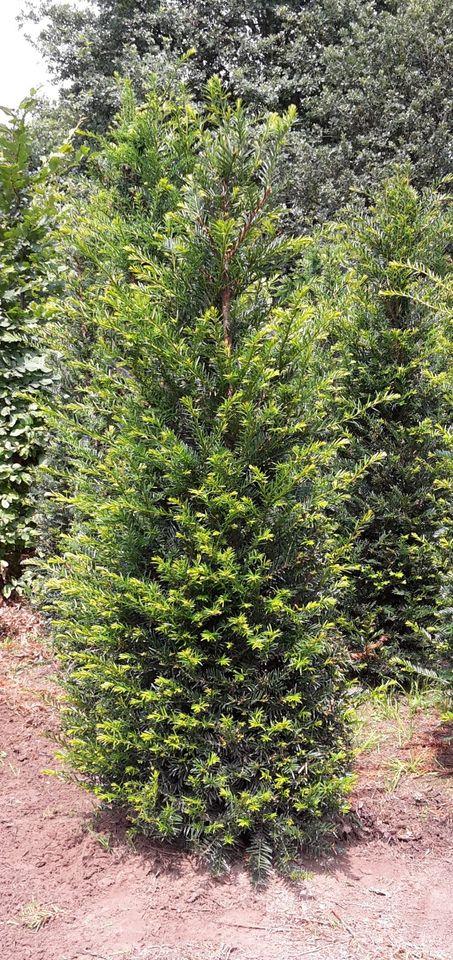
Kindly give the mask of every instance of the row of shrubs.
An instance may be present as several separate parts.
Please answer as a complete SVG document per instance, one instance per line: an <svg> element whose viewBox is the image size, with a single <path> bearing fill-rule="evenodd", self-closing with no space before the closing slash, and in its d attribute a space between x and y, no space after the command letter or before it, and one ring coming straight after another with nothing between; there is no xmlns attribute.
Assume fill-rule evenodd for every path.
<svg viewBox="0 0 453 960"><path fill-rule="evenodd" d="M29 547L33 528L43 595L61 665L66 694L63 721L66 757L102 800L125 807L132 821L155 838L185 840L220 868L232 852L247 846L252 868L260 877L274 860L285 864L343 803L351 782L348 738L351 674L403 677L436 665L447 645L448 563L451 528L451 338L450 210L446 184L417 195L407 171L398 169L376 197L349 207L342 218L310 236L293 236L284 192L292 173L282 165L282 151L296 112L253 119L212 79L201 107L181 88L164 91L157 83L139 108L126 86L121 114L98 149L83 154L84 175L52 186L53 167L25 174L10 203L4 192L0 239L2 255L2 326L7 362L0 365L0 389L6 398L12 378L30 441L18 443L18 415L7 399L0 413L0 538L4 574ZM20 254L29 278L12 289L7 277ZM54 229L43 215L35 244L36 212L44 204ZM48 184L44 194L30 188L31 178ZM40 445L41 468L30 475ZM3 129L4 140L18 135L12 126ZM3 142L2 177L9 162ZM31 384L21 379L32 364Z"/></svg>

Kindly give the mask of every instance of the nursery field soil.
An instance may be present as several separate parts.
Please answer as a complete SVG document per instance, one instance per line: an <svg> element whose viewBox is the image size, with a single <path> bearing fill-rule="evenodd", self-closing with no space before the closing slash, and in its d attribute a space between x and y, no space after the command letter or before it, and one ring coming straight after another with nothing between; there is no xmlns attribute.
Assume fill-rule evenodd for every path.
<svg viewBox="0 0 453 960"><path fill-rule="evenodd" d="M226 878L215 880L196 859L144 842L130 841L125 823L102 810L80 786L44 772L59 767L54 755L58 724L51 660L37 618L25 607L4 603L0 608L0 960L312 960L453 960L453 733L434 710L414 715L404 730L390 719L379 725L380 736L358 758L358 778L350 814L339 826L337 848L319 859L302 859L299 879L290 882L274 875L264 890L253 889L243 867L234 869ZM370 729L377 726L370 715Z"/></svg>

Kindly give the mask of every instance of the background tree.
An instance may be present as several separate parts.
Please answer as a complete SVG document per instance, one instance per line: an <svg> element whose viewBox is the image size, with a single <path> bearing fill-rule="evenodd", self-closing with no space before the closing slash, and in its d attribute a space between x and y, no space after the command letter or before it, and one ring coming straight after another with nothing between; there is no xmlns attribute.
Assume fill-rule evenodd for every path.
<svg viewBox="0 0 453 960"><path fill-rule="evenodd" d="M72 102L78 118L82 112L91 128L104 130L117 109L118 96L113 78L116 71L131 78L141 97L151 68L165 76L176 59L193 47L195 51L182 70L197 95L210 75L219 74L228 88L253 107L283 110L295 103L300 120L290 139L293 189L291 193L292 216L304 223L306 218L327 219L348 199L351 186L367 191L380 181L391 163L411 161L415 185L422 188L451 171L452 108L451 98L453 51L452 35L453 11L451 0L290 0L286 3L252 0L195 0L190 4L176 0L100 0L84 9L46 0L39 6L31 5L27 16L42 24L39 45L58 82L64 81L63 100Z"/></svg>
<svg viewBox="0 0 453 960"><path fill-rule="evenodd" d="M127 255L134 280L124 284L122 270L112 271L109 250L103 291L90 317L96 340L89 391L90 406L103 415L87 425L84 403L67 402L55 415L66 438L78 486L70 499L75 516L51 567L51 614L66 678L65 740L69 759L106 802L124 804L140 827L158 838L181 838L199 848L218 865L239 845L247 842L253 869L261 876L275 855L287 859L321 825L320 816L338 808L348 777L343 721L345 693L341 664L344 655L334 607L346 584L350 545L342 538L335 519L357 473L338 468L337 455L345 440L329 412L339 387L338 375L324 371L325 316L314 310L296 271L300 242L280 235L277 202L279 154L295 113L252 125L241 108L227 103L217 81L210 82L208 104L198 115L190 102L174 105L172 117L155 101L123 126L118 156L132 157L147 128L150 158L155 157L154 135L164 119L167 139L197 120L198 134L192 143L193 167L163 218L157 218L144 255L141 238L134 243L133 205L120 212L116 190L118 260L123 259L122 231L128 236ZM132 177L141 222L141 196L152 209L171 177L172 163L165 146L160 160L170 160L168 175ZM109 208L102 188L89 207ZM88 228L78 219L83 243Z"/></svg>

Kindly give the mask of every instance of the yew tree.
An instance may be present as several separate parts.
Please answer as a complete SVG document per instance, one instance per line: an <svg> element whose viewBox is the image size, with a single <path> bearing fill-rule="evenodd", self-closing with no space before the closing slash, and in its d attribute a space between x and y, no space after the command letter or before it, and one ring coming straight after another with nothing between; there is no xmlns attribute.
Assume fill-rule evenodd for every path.
<svg viewBox="0 0 453 960"><path fill-rule="evenodd" d="M49 605L67 690L63 737L69 762L106 803L122 805L139 828L160 839L185 841L220 867L232 852L247 847L253 870L262 877L274 859L287 861L304 841L323 830L333 812L341 807L348 782L348 750L343 717L347 706L342 629L336 605L347 584L351 550L336 521L358 473L339 464L337 455L347 441L335 411L341 376L325 368L326 311L315 309L299 273L300 242L282 233L282 212L278 204L280 158L295 112L253 121L239 104L230 104L217 80L212 80L202 109L178 96L172 112L152 101L148 134L152 138L161 109L167 111L160 144L163 159L175 129L196 123L198 132L191 145L192 167L177 185L163 217L149 218L146 250L133 228L134 216L141 217L141 205L169 188L171 175L131 177L138 204L117 207L116 237L122 216L129 242L117 253L128 258L128 281L120 271L105 271L103 293L92 303L93 363L85 398L56 405L56 426L67 439L75 487L69 498L74 517L50 565ZM147 106L124 118L120 133L131 145L146 127ZM89 216L106 203L105 183L92 199ZM76 219L75 235L86 236L86 223ZM87 420L86 403L96 412Z"/></svg>

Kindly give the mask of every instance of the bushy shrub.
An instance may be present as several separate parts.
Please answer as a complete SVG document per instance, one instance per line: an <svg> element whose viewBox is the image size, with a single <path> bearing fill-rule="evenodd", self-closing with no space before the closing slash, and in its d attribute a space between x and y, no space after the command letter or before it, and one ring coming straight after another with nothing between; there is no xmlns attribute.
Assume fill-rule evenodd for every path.
<svg viewBox="0 0 453 960"><path fill-rule="evenodd" d="M370 518L358 541L359 555L350 615L353 626L356 663L399 674L436 660L445 640L446 577L451 553L452 458L451 425L451 262L448 251L451 238L451 207L445 190L417 193L404 170L388 180L365 214L352 211L344 225L329 232L333 236L322 271L325 297L338 303L337 331L340 361L348 371L348 396L356 407L378 394L388 393L389 399L365 410L350 423L351 451L356 458L382 452L386 455L364 475L355 495L355 507L361 516L370 510Z"/></svg>
<svg viewBox="0 0 453 960"><path fill-rule="evenodd" d="M163 218L149 218L147 253L128 239L129 283L121 272L106 271L103 296L92 303L90 320L95 340L90 382L82 403L66 403L56 417L71 452L77 485L71 503L75 516L53 562L51 614L68 692L63 735L69 760L105 802L122 804L141 828L160 839L180 838L201 850L218 866L238 845L248 844L252 868L261 876L274 856L287 859L320 824L322 816L339 808L348 777L342 642L335 606L348 580L349 544L342 539L335 519L357 473L339 468L337 456L345 440L332 412L340 388L337 376L323 369L327 317L314 309L298 276L299 241L280 235L276 172L293 113L253 124L239 105L230 107L215 79L202 112L179 101L164 122L174 128L196 120L198 131L192 143L193 167ZM160 168L158 179L132 176L134 192L153 200L166 186L168 175ZM153 119L140 109L122 131L129 145L162 112L153 102ZM128 205L116 235L134 235L134 208ZM96 427L88 428L84 404L90 399Z"/></svg>
<svg viewBox="0 0 453 960"><path fill-rule="evenodd" d="M56 193L51 187L51 179L59 168L65 147L33 171L30 160L30 139L26 116L34 101L30 100L22 103L17 113L4 109L6 122L0 125L0 590L9 595L20 571L21 559L34 543L34 505L29 497L33 468L41 455L43 440L43 423L39 408L41 397L51 383L51 372L36 337L39 322L39 305L49 292L46 261L50 250L50 231L55 212Z"/></svg>

